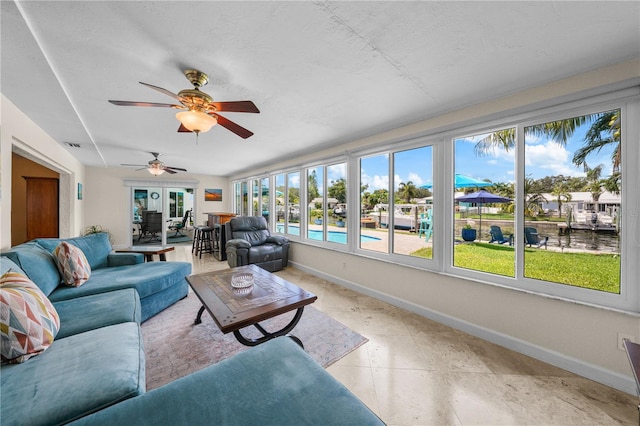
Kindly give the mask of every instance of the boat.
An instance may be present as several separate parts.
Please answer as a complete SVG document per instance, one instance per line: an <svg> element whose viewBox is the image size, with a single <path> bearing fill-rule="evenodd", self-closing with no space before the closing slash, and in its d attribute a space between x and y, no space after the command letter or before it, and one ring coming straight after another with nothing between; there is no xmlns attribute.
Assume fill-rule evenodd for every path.
<svg viewBox="0 0 640 426"><path fill-rule="evenodd" d="M413 231L416 231L420 219L426 212L426 205L410 204L396 204L394 207L394 211L393 220L395 229L401 229ZM379 204L374 207L374 211L367 214L367 216L383 227L389 227L389 219L388 204Z"/></svg>

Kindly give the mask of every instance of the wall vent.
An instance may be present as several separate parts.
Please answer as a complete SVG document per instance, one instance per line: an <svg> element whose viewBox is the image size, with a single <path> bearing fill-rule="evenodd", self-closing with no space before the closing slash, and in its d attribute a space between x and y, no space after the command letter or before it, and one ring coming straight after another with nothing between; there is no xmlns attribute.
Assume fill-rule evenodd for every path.
<svg viewBox="0 0 640 426"><path fill-rule="evenodd" d="M81 148L81 145L77 143L69 142L63 142L68 146L74 148Z"/></svg>

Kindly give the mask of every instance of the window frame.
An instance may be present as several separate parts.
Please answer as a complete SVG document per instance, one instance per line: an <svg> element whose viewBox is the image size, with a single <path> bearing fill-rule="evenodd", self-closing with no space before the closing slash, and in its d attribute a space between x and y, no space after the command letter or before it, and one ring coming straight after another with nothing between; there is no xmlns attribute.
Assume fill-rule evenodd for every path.
<svg viewBox="0 0 640 426"><path fill-rule="evenodd" d="M419 135L393 139L376 145L346 152L344 156L323 158L308 164L270 172L269 177L273 189L270 193L271 228L276 232L275 205L276 176L283 174L285 178L285 191L288 197L288 174L300 172L300 235L282 234L299 243L308 244L436 273L452 276L476 282L588 305L630 312L640 312L640 285L630 282L640 264L640 222L637 208L640 204L640 192L631 187L630 182L640 182L640 171L631 166L640 162L640 121L629 118L640 116L640 88L638 86L593 96L535 105L511 113L506 112L461 123L454 123ZM516 127L515 168L516 190L515 229L523 229L524 194L524 128L530 125L606 111L613 109L621 109L621 144L623 152L621 168L623 184L621 218L625 230L621 245L620 293L616 294L528 278L523 275L524 249L524 233L517 231L515 236L516 254L515 276L511 277L453 267L453 209L454 139L462 135L483 134L499 128ZM324 199L328 197L327 167L342 162L346 163L347 205L358 209L348 208L351 212L360 210L361 158L387 154L390 162L388 192L393 195L393 154L397 152L432 145L434 214L433 229L433 257L429 259L392 253L393 233L390 233L389 249L385 253L362 249L359 244L361 233L358 213L348 215L348 244L326 242L326 225L323 241L307 238L308 199L307 176L309 168L324 166Z"/></svg>
<svg viewBox="0 0 640 426"><path fill-rule="evenodd" d="M638 286L632 286L629 279L632 275L633 264L639 262L639 251L632 241L632 235L637 235L640 231L637 220L633 224L629 213L629 206L640 205L640 194L636 191L625 189L632 182L640 182L640 174L629 166L633 158L640 161L640 147L630 141L637 140L640 133L640 126L628 117L640 114L640 97L637 89L612 93L543 109L479 125L456 129L447 133L444 137L445 146L449 140L451 150L447 155L450 168L454 171L453 141L462 134L480 134L496 129L511 126L516 128L515 166L516 194L515 229L519 230L524 228L523 210L525 169L524 144L524 127L546 122L617 109L621 109L621 144L623 152L621 169L623 186L621 216L626 228L631 228L630 232L626 232L621 244L620 293L616 294L524 277L524 233L517 231L515 237L516 256L515 277L509 277L478 271L469 270L453 266L453 243L445 241L445 254L442 265L444 273L490 284L507 287L545 296L616 309L638 312L640 308L640 292ZM443 177L451 184L444 187L447 197L446 232L453 235L453 171Z"/></svg>

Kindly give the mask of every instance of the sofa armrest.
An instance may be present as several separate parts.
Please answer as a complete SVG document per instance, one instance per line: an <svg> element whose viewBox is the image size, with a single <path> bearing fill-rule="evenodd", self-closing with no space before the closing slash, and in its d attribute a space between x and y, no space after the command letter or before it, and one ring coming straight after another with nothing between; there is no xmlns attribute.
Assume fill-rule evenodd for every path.
<svg viewBox="0 0 640 426"><path fill-rule="evenodd" d="M144 255L139 253L110 253L107 257L108 267L112 267L130 265L144 263Z"/></svg>
<svg viewBox="0 0 640 426"><path fill-rule="evenodd" d="M266 241L267 242L269 243L273 243L281 246L289 243L289 241L287 237L277 235L273 235L269 237L268 237Z"/></svg>
<svg viewBox="0 0 640 426"><path fill-rule="evenodd" d="M227 240L226 245L227 247L232 246L238 249L243 249L241 248L247 249L252 247L252 246L247 240L241 239L232 239L228 241Z"/></svg>

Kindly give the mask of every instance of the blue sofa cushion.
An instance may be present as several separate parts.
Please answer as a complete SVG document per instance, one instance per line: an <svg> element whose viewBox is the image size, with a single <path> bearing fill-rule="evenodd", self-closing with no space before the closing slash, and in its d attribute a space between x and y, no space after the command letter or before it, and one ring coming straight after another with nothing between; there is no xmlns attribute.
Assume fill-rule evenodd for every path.
<svg viewBox="0 0 640 426"><path fill-rule="evenodd" d="M36 243L50 252L52 252L63 240L81 249L88 261L92 270L108 267L108 257L112 250L112 247L107 233L97 233L85 236L70 238L47 238L35 239Z"/></svg>
<svg viewBox="0 0 640 426"><path fill-rule="evenodd" d="M98 425L134 424L139 425L315 425L384 425L382 421L348 390L328 373L288 337L280 337L253 348L154 390L79 420L77 424Z"/></svg>
<svg viewBox="0 0 640 426"><path fill-rule="evenodd" d="M61 282L61 278L55 263L53 255L45 249L32 243L27 243L17 246L6 252L2 253L3 261L5 256L19 266L26 275L42 290L45 295L49 296L53 291Z"/></svg>
<svg viewBox="0 0 640 426"><path fill-rule="evenodd" d="M135 288L141 299L170 287L181 281L191 273L191 264L186 262L149 262L141 264L106 268L94 270L89 280L79 287L71 287L61 286L49 295L50 300L57 302L63 300L125 288Z"/></svg>
<svg viewBox="0 0 640 426"><path fill-rule="evenodd" d="M1 388L0 403L2 410L2 424L52 425L68 422L145 392L145 376L143 343L139 325L135 323L123 323L86 332L55 341L48 350L22 364L2 366L0 377Z"/></svg>
<svg viewBox="0 0 640 426"><path fill-rule="evenodd" d="M139 297L135 289L130 288L76 298L53 303L60 318L61 326L56 339L58 339L111 325L127 322L141 323L141 307Z"/></svg>
<svg viewBox="0 0 640 426"><path fill-rule="evenodd" d="M3 256L1 257L0 258L0 275L2 275L10 270L21 273L25 275L27 275L19 266L8 257L4 256Z"/></svg>

